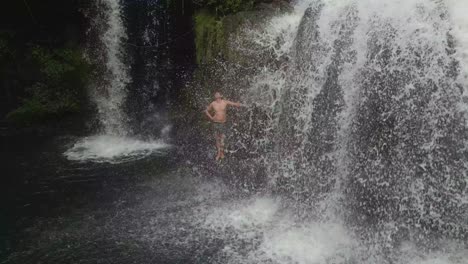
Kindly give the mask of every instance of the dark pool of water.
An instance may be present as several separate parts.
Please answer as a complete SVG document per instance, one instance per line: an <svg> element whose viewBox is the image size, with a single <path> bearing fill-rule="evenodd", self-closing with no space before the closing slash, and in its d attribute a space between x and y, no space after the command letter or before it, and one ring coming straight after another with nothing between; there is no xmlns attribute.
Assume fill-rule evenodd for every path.
<svg viewBox="0 0 468 264"><path fill-rule="evenodd" d="M199 209L223 199L251 195L262 190L261 173L251 173L248 165L244 173L241 169L245 160L233 158L230 165L217 164L210 159L210 144L200 139L185 138L178 141L180 145L140 160L118 164L67 161L63 154L79 137L66 135L10 133L2 137L1 148L2 172L1 198L0 263L198 263L223 263L209 258L217 257L224 244L219 236L198 227L199 223L191 222ZM222 181L219 186L211 186L218 181ZM190 141L198 144L185 144Z"/></svg>
<svg viewBox="0 0 468 264"><path fill-rule="evenodd" d="M0 158L2 162L1 209L1 225L0 234L1 240L0 257L5 258L9 255L18 251L36 237L27 231L32 227L37 228L44 219L57 219L66 217L80 211L89 211L110 207L124 197L138 184L152 177L157 177L165 173L171 167L171 157L175 157L169 149L164 155L155 155L142 160L120 164L111 164L81 163L68 161L62 154L76 138L71 136L24 134L11 133L2 137Z"/></svg>

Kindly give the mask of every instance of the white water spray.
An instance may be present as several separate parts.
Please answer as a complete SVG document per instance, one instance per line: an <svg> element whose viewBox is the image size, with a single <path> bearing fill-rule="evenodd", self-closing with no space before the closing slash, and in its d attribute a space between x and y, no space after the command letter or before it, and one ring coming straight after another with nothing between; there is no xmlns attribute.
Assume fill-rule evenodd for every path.
<svg viewBox="0 0 468 264"><path fill-rule="evenodd" d="M104 76L102 76L102 82L98 82L92 90L91 98L95 102L98 112L98 118L102 127L102 131L99 135L84 138L75 143L64 155L69 159L75 161L86 161L119 163L143 158L155 153L161 153L160 150L168 147L168 145L156 140L142 140L134 138L129 124L129 118L126 112L126 104L127 94L131 78L129 72L129 67L126 60L125 44L127 40L126 27L123 20L123 6L121 0L97 0L98 7L101 11L95 19L94 24L99 34L99 40L101 48L98 52L100 56L100 63L104 63ZM162 132L171 127L165 126Z"/></svg>
<svg viewBox="0 0 468 264"><path fill-rule="evenodd" d="M468 33L467 35L468 29L468 1L452 0L447 0L448 6L448 10L452 24L452 28L451 33L454 37L456 42L457 49L457 53L456 55L462 66L461 68L462 70L460 74L460 82L468 85ZM468 96L468 89L467 85L464 85L464 96Z"/></svg>
<svg viewBox="0 0 468 264"><path fill-rule="evenodd" d="M353 0L300 0L293 12L272 19L260 30L246 30L247 48L240 46L238 50L251 49L250 54L267 49L273 62L267 66L261 65L252 78L251 87L242 100L259 103L270 121L258 144L265 142L271 145L259 161L265 161L273 188L293 202L296 217L328 222L340 219L354 219L350 225L358 229L376 228L378 234L364 242L374 245L374 251L370 254L383 263L391 258L396 263L462 263L460 256L466 256L466 252L457 247L446 249L442 237L456 240L466 235L468 211L464 197L468 194L468 185L466 153L468 143L466 122L467 104L461 97L466 95L468 66L467 62L468 24L465 16L468 5L462 1L395 0L391 1ZM405 240L413 241L417 246L405 253L406 259L398 259L398 244ZM418 256L418 250L426 250L427 256ZM258 47L250 48L251 43L256 43ZM390 251L397 255L384 256ZM430 243L432 250L424 245ZM369 259L364 263L374 263Z"/></svg>
<svg viewBox="0 0 468 264"><path fill-rule="evenodd" d="M85 138L76 142L72 148L65 152L65 154L69 160L76 161L91 161L99 163L119 163L132 161L144 158L153 154L164 154L163 150L168 148L170 146L162 141L145 141L129 138L125 138L106 135L99 135Z"/></svg>
<svg viewBox="0 0 468 264"><path fill-rule="evenodd" d="M249 32L258 46L269 50L281 67L265 67L252 78L252 88L243 99L259 102L270 118L264 142L273 143L275 148L262 157L268 169L274 196L226 200L222 195L231 189L219 191L219 186L199 188L199 192L167 205L158 200L152 201L151 208L159 205L165 214L154 214L153 221L144 222L147 226L141 238L152 242L158 240L164 246L171 243L179 248L198 248L205 243L200 237L224 246L207 263L278 263L323 264L332 263L465 264L468 257L463 240L463 233L466 228L467 165L465 159L466 129L460 117L466 104L460 100L460 87L467 87L461 75L468 70L464 64L464 29L462 16L454 14L462 4L448 1L406 0L383 1L359 0L300 1L292 13L272 19L261 32ZM451 31L456 40L454 47L446 37ZM183 196L184 192L172 192L168 196ZM178 185L190 185L184 177ZM169 223L170 228L161 231L161 226ZM179 220L185 228L175 225ZM455 62L461 63L457 70Z"/></svg>
<svg viewBox="0 0 468 264"><path fill-rule="evenodd" d="M94 89L92 98L96 104L98 109L99 120L102 124L103 128L105 134L123 136L129 135L128 118L125 112L125 100L127 96L127 87L130 81L129 71L128 67L124 62L126 55L123 44L127 38L126 29L122 17L122 8L120 0L104 0L100 1L102 5L104 16L97 26L102 27L103 32L100 36L100 41L103 46L103 61L106 71L103 77L104 83Z"/></svg>

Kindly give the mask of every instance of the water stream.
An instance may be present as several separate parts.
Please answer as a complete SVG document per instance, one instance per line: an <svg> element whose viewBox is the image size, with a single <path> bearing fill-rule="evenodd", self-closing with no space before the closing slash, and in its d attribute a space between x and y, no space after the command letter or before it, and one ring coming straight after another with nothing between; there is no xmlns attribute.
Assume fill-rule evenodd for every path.
<svg viewBox="0 0 468 264"><path fill-rule="evenodd" d="M171 127L166 123L162 123L161 117L153 112L146 114L146 122L157 123L152 125L152 129L161 131L157 140L147 136L143 137L133 131L132 123L129 117L127 100L130 85L137 83L132 80L129 55L126 50L129 40L124 19L125 6L122 0L98 0L96 4L97 14L93 20L91 31L98 35L97 41L92 47L92 54L100 54L98 58L89 58L103 67L102 75L96 83L90 88L91 92L90 98L94 101L98 111L98 118L101 128L98 135L86 137L77 141L65 154L70 160L91 160L99 162L106 162L117 163L142 158L157 153L170 146L163 142L163 132ZM137 36L144 39L144 45L156 45L152 41L157 40L157 25L148 24L143 36ZM157 64L157 58L154 54L150 54L144 63L147 71L154 78L151 82L152 93L159 93L156 76L150 73L155 70L147 65L152 64ZM137 104L142 105L147 109L151 109L151 105L144 96ZM157 134L153 130L151 135ZM152 11L147 11L150 15Z"/></svg>
<svg viewBox="0 0 468 264"><path fill-rule="evenodd" d="M345 222L347 233L357 235L359 247L373 245L357 256L360 263L412 263L423 260L446 263L428 256L435 250L447 253L447 243L458 245L453 255L462 254L460 258L445 255L449 263L462 263L463 248L467 233L467 213L466 110L466 47L467 20L459 15L468 5L453 1L300 1L293 12L273 19L261 30L246 30L244 39L255 39L251 54L262 52L272 54L271 63L262 66L252 78L252 86L243 100L259 104L270 120L260 138L261 160L267 168L272 188L292 205L294 216L304 221Z"/></svg>

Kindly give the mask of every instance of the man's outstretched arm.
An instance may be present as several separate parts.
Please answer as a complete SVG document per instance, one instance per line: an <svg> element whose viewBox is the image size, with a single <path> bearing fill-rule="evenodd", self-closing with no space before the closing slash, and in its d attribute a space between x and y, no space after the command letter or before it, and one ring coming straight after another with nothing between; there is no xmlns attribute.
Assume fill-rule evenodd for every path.
<svg viewBox="0 0 468 264"><path fill-rule="evenodd" d="M211 111L213 107L212 108L212 104L211 104L206 108L205 113L209 118L211 120L213 120L214 117L210 114L210 110Z"/></svg>
<svg viewBox="0 0 468 264"><path fill-rule="evenodd" d="M236 102L226 101L227 104L231 106L238 107L244 106L240 103L238 102Z"/></svg>

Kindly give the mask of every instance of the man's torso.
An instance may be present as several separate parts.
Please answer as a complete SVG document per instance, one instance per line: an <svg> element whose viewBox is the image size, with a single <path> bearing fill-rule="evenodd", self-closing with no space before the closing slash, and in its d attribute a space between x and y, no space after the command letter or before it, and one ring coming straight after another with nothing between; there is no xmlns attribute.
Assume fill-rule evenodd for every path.
<svg viewBox="0 0 468 264"><path fill-rule="evenodd" d="M219 101L221 102L215 101L212 104L215 114L213 119L215 123L216 122L222 123L226 122L226 113L227 103L223 100Z"/></svg>

